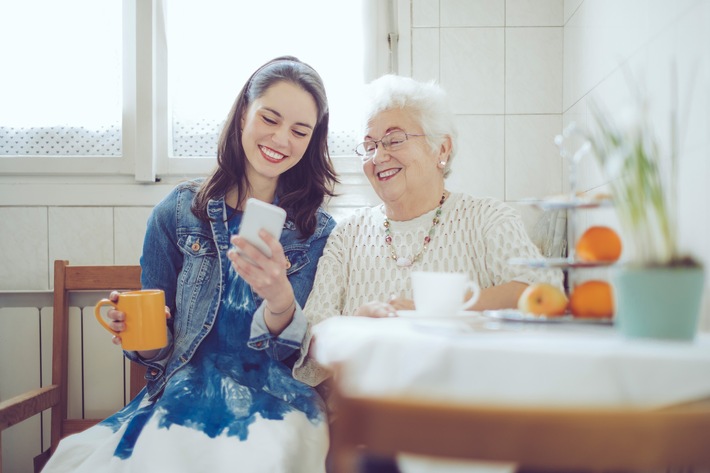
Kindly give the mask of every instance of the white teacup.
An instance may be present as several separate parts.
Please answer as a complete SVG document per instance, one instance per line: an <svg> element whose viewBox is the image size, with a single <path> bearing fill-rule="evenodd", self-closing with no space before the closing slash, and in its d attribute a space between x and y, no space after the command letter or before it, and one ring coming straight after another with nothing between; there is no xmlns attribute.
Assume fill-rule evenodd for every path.
<svg viewBox="0 0 710 473"><path fill-rule="evenodd" d="M481 291L479 286L473 281L468 279L467 275L462 273L430 272L414 271L412 275L412 281L413 297L416 311L432 315L449 316L454 315L473 306L480 296ZM465 296L469 290L472 294L469 299L464 301Z"/></svg>

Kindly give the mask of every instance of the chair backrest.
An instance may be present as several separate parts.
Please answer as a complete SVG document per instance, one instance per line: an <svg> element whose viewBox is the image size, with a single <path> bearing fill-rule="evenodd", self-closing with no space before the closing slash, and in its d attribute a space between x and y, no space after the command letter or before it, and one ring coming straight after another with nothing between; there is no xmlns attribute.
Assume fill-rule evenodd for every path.
<svg viewBox="0 0 710 473"><path fill-rule="evenodd" d="M67 419L68 388L69 292L75 291L97 290L101 291L120 290L133 290L141 288L140 276L141 272L140 266L70 266L68 261L56 260L54 264L54 302L53 325L52 370L52 384L59 386L59 402L52 407L51 444L51 453L55 450L59 440L68 435L84 430L100 421L100 419ZM130 375L130 398L135 397L145 384L145 367L131 362Z"/></svg>
<svg viewBox="0 0 710 473"><path fill-rule="evenodd" d="M52 348L52 384L23 393L0 403L0 434L9 427L19 423L51 407L51 447L35 458L35 471L39 471L63 437L83 430L97 423L101 419L67 419L68 404L69 300L71 291L101 291L141 289L141 269L139 265L127 266L71 266L67 261L57 260L54 265L53 343ZM131 362L130 367L130 396L132 400L145 385L145 367ZM0 452L0 473L2 469L2 457Z"/></svg>
<svg viewBox="0 0 710 473"><path fill-rule="evenodd" d="M337 472L352 472L361 454L370 454L387 458L404 452L436 457L517 463L525 471L637 471L654 470L665 471L667 467L688 468L710 466L710 449L707 444L710 433L710 401L659 410L516 408L437 403L424 400L344 395L336 389L333 400L335 419L331 429L331 455Z"/></svg>

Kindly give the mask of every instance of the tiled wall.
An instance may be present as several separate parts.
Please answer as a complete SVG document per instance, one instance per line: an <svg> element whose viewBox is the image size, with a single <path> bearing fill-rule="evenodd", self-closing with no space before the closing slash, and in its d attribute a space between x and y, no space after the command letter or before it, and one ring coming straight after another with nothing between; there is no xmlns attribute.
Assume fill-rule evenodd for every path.
<svg viewBox="0 0 710 473"><path fill-rule="evenodd" d="M53 279L52 262L56 259L67 259L73 264L138 264L146 221L151 207L0 207L0 235L9 245L0 258L0 290L49 290ZM97 324L91 307L87 309L72 308L70 316L69 416L105 417L123 405L125 387L123 381L124 360L121 351L110 343L110 335ZM21 393L51 383L52 307L30 307L21 309L11 308L0 309L0 401ZM48 447L49 431L49 414L47 410L42 423L39 415L7 430L2 434L3 472L32 472L32 458Z"/></svg>
<svg viewBox="0 0 710 473"><path fill-rule="evenodd" d="M516 204L520 199L562 192L563 181L561 160L552 139L561 129L562 99L563 1L557 0L412 0L411 61L412 76L420 80L437 80L448 91L458 118L459 148L448 183L449 188L483 196L492 196L509 202L520 211L529 230L540 215L531 207Z"/></svg>
<svg viewBox="0 0 710 473"><path fill-rule="evenodd" d="M705 260L710 260L708 192L710 141L710 41L710 2L699 0L651 2L644 0L411 0L411 65L414 78L438 80L450 92L458 116L459 150L447 187L477 195L490 195L509 202L519 209L530 230L538 217L537 211L518 202L524 198L558 193L565 190L567 171L552 140L568 121L585 121L587 99L595 94L613 103L625 94L625 85L618 64L621 60L642 71L650 92L667 104L670 92L668 71L671 57L676 59L684 91L695 76L693 108L687 122L687 136L682 168L680 231L682 244ZM52 260L62 258L76 264L137 264L150 206L112 207L17 206L4 208L0 202L0 235L7 251L0 253L0 289L50 289ZM40 321L49 318L52 309L29 309L16 310L0 309L0 399L5 399L38 384L40 356L48 367L48 349L39 354ZM40 451L39 418L12 428L3 435L3 467L10 472L30 471L31 458ZM348 209L374 200L368 184L360 177L357 165L344 161L336 164L343 173L343 196L334 201L333 212L340 216ZM91 350L104 354L93 358L88 370L100 373L116 369L113 349L104 333L91 334ZM604 183L594 165L586 162L581 167L583 190L596 189ZM580 226L597 221L615 224L612 211L594 211L579 217ZM106 391L89 395L89 408L104 409ZM703 325L710 330L710 305L706 296ZM48 340L47 323L41 324L44 341Z"/></svg>

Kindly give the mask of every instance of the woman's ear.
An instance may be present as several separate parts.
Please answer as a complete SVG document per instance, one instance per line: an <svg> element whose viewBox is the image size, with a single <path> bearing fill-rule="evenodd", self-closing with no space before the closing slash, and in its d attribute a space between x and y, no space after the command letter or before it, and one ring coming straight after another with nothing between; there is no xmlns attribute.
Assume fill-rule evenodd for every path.
<svg viewBox="0 0 710 473"><path fill-rule="evenodd" d="M439 148L439 151L437 157L438 161L438 165L440 168L444 168L448 162L450 153L452 148L452 141L450 136L446 135L443 140Z"/></svg>

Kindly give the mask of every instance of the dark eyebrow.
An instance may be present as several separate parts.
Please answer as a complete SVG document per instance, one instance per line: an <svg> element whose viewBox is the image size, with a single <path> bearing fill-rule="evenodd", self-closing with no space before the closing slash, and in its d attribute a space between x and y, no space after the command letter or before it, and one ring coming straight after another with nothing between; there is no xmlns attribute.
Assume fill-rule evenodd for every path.
<svg viewBox="0 0 710 473"><path fill-rule="evenodd" d="M263 107L263 109L268 111L280 118L283 119L283 116L277 111L271 108L267 107ZM312 130L313 126L309 124L301 122L298 122L294 124L296 125L306 127Z"/></svg>

